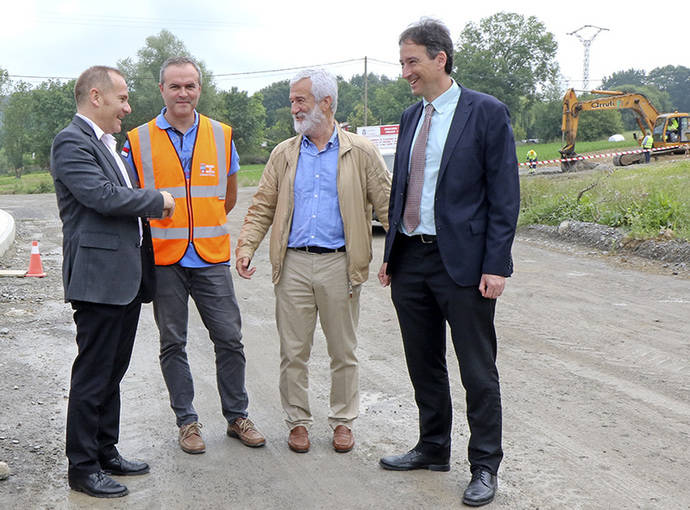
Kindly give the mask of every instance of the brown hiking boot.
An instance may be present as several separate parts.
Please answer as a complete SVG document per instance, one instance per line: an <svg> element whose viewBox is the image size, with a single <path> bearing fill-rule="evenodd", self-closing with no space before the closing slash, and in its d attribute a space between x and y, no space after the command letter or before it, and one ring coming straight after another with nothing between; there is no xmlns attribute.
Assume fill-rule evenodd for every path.
<svg viewBox="0 0 690 510"><path fill-rule="evenodd" d="M191 454L199 454L205 452L205 444L201 436L200 428L203 426L198 422L194 422L189 424L181 426L179 430L179 445L184 452Z"/></svg>
<svg viewBox="0 0 690 510"><path fill-rule="evenodd" d="M265 438L256 428L252 421L247 418L240 417L228 424L227 431L227 435L231 437L237 438L245 445L251 447L260 447L266 444Z"/></svg>

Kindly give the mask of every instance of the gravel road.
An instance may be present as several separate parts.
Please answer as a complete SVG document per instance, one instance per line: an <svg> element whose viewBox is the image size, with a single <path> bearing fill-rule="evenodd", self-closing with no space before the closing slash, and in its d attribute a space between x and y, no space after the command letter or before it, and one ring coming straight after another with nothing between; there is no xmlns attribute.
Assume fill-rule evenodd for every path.
<svg viewBox="0 0 690 510"><path fill-rule="evenodd" d="M8 463L13 474L0 484L0 508L120 508L378 509L459 508L461 495L469 477L465 452L468 432L464 414L464 400L452 348L448 352L456 414L451 472L386 472L377 466L379 456L408 449L416 442L417 420L389 290L378 287L375 277L381 258L383 234L375 232L375 253L369 282L364 287L359 331L362 399L354 450L348 454L334 454L326 421L328 401L328 359L321 330L317 332L311 367L311 397L315 419L312 451L302 456L288 450L278 391L278 341L273 318L273 297L266 240L255 257L257 272L251 281L242 280L233 272L244 324L250 415L268 438L267 447L254 450L226 437L215 385L212 346L195 310L191 316L189 350L207 453L193 457L177 448L175 423L157 361L157 338L150 305L144 307L131 366L124 380L120 450L124 455L149 461L151 474L122 480L130 487L130 495L120 500L96 500L67 489L64 426L71 363L76 351L70 308L61 300L61 235L54 194L0 197L0 207L13 214L17 222L16 242L0 260L0 268L26 269L32 239L38 239L47 278L0 278L0 460ZM661 263L602 253L594 249L526 232L519 234L514 249L516 271L498 305L499 365L503 390L505 459L499 474L499 491L491 509L664 509L690 507L690 275ZM236 210L230 214L231 232L236 235L254 189L241 189Z"/></svg>

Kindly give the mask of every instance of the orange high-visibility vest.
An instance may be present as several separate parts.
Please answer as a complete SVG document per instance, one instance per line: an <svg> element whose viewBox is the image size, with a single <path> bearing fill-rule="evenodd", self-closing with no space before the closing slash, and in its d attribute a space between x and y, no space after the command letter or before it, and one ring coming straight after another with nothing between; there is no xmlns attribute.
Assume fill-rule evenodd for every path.
<svg viewBox="0 0 690 510"><path fill-rule="evenodd" d="M187 181L181 162L167 131L156 126L156 118L132 130L127 134L141 187L168 191L175 199L175 210L172 218L160 219L151 219L150 224L156 265L170 265L178 262L184 256L189 242L192 242L199 256L208 263L220 263L230 260L230 236L225 228L226 216L224 207L227 184L227 174L231 161L231 148L232 128L200 114L198 128L192 159L190 177Z"/></svg>

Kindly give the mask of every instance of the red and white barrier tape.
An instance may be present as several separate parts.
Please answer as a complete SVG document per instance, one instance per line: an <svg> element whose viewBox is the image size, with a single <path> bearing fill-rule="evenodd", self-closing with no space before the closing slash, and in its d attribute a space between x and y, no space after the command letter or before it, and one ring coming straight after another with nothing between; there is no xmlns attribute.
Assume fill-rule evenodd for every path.
<svg viewBox="0 0 690 510"><path fill-rule="evenodd" d="M569 158L546 160L537 161L533 164L540 165L558 164L562 162L567 162L585 160L610 157L620 155L640 153L645 152L645 149L637 149L639 150L622 151L618 152L597 154L580 156ZM666 150L674 148L686 148L690 147L689 145L679 144L680 145L651 149L651 152ZM522 163L519 163L519 166L528 166L532 163L526 162Z"/></svg>

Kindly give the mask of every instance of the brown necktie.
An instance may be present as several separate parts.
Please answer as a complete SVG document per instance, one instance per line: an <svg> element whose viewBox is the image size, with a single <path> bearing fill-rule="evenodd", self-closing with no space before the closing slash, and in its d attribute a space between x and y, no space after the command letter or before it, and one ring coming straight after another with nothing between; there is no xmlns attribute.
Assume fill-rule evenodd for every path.
<svg viewBox="0 0 690 510"><path fill-rule="evenodd" d="M413 231L420 223L420 209L421 197L424 180L425 158L426 147L434 106L429 102L425 108L425 116L421 127L414 144L410 162L410 167L404 213L403 218L403 223L408 233Z"/></svg>

